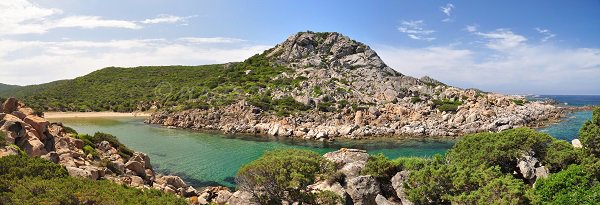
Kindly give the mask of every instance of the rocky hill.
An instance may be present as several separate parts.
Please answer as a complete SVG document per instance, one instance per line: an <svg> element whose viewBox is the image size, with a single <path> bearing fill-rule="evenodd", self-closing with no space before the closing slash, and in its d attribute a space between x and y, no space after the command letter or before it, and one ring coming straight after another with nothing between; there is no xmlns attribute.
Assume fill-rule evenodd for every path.
<svg viewBox="0 0 600 205"><path fill-rule="evenodd" d="M429 77L419 79L404 75L386 65L372 49L365 45L338 33L324 33L302 32L291 36L281 44L247 60L245 63L260 60L263 67L284 68L268 82L293 82L289 84L271 84L233 99L232 104L220 106L209 106L199 109L163 109L154 114L146 123L193 129L214 129L232 133L255 133L289 137L290 136L322 140L340 137L357 138L381 136L454 136L476 132L499 131L522 126L535 126L542 122L556 119L561 116L561 111L553 106L538 102L527 102L523 97L481 92L475 89L462 89L446 85ZM253 67L245 67L244 75L253 76ZM190 100L198 102L201 98ZM240 92L234 88L231 92Z"/></svg>

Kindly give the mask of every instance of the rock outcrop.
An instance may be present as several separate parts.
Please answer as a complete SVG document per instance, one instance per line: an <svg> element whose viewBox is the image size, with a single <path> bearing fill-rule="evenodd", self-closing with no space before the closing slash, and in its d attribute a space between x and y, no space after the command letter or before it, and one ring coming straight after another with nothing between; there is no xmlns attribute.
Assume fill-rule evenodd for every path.
<svg viewBox="0 0 600 205"><path fill-rule="evenodd" d="M557 119L562 116L561 110L552 105L541 102L527 102L523 97L481 92L475 89L462 89L446 85L430 77L424 77L419 79L404 75L386 65L371 48L338 33L324 33L302 32L291 36L284 42L265 52L266 58L274 65L288 67L293 71L281 73L278 79L300 79L297 85L291 88L274 88L267 93L274 99L290 97L312 109L294 113L289 116L278 116L273 111L263 110L244 100L227 106L171 112L163 111L155 113L145 122L172 127L220 130L227 133L245 133L324 140L339 138L364 138L384 136L446 136L451 137L465 134L490 131L495 132L522 126L538 126L542 122Z"/></svg>
<svg viewBox="0 0 600 205"><path fill-rule="evenodd" d="M9 98L2 106L0 118L0 132L6 133L6 140L9 146L0 147L0 157L19 154L20 150L32 157L40 157L65 166L70 176L86 178L92 180L110 180L117 183L143 189L157 189L169 193L177 194L183 197L190 198L201 196L201 192L188 185L179 176L168 176L156 175L150 162L150 158L144 153L136 152L130 157L126 158L119 154L118 149L109 142L103 141L94 146L98 156L86 155L84 151L85 141L75 138L72 134L67 132L61 123L51 123L41 117L34 115L32 110L13 98ZM211 189L227 189L221 187ZM218 194L213 194L213 199Z"/></svg>

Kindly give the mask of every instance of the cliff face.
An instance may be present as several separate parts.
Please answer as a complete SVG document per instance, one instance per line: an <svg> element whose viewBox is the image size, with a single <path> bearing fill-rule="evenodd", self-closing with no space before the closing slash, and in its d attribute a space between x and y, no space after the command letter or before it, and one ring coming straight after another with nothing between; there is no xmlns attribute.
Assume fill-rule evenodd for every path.
<svg viewBox="0 0 600 205"><path fill-rule="evenodd" d="M364 45L338 33L322 33L302 32L289 37L286 41L267 51L263 54L275 66L285 66L293 71L279 74L276 79L298 79L297 87L274 87L267 93L272 99L280 99L290 97L306 106L309 110L282 115L262 109L251 102L241 100L231 105L206 109L193 109L175 112L162 111L155 114L146 122L161 125L195 129L213 129L233 133L241 132L324 140L339 137L355 138L385 136L454 136L476 132L497 131L523 126L533 125L560 117L562 112L554 106L536 102L526 102L523 98L483 92L472 89L466 90L449 86L429 77L419 79L404 75L389 67L379 58L375 51Z"/></svg>

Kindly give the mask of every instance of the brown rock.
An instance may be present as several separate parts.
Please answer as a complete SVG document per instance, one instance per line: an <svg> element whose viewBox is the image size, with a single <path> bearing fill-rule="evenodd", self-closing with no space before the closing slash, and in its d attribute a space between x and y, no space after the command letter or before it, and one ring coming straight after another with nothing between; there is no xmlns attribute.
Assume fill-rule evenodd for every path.
<svg viewBox="0 0 600 205"><path fill-rule="evenodd" d="M21 119L24 119L27 115L19 111L15 111L11 113L13 115Z"/></svg>
<svg viewBox="0 0 600 205"><path fill-rule="evenodd" d="M31 138L28 140L24 141L23 145L20 147L29 155L27 156L36 157L41 156L47 154L47 152L44 147L44 145L39 139L35 138Z"/></svg>
<svg viewBox="0 0 600 205"><path fill-rule="evenodd" d="M17 101L16 99L11 97L4 102L3 107L3 112L8 114L13 112L17 110Z"/></svg>
<svg viewBox="0 0 600 205"><path fill-rule="evenodd" d="M46 132L48 129L49 123L46 119L36 116L31 115L24 118L23 121L29 124L38 132L38 136L44 136Z"/></svg>

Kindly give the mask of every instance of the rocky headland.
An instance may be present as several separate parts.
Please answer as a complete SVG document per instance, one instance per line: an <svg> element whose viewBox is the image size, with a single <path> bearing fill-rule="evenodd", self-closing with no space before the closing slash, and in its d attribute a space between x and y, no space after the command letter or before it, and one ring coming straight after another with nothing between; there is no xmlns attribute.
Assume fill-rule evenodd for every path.
<svg viewBox="0 0 600 205"><path fill-rule="evenodd" d="M496 132L522 126L539 126L546 122L558 120L563 115L563 111L555 106L544 102L528 102L524 97L482 92L476 89L462 89L450 86L426 76L419 79L399 73L385 64L374 51L364 44L360 43L338 33L324 33L302 32L291 36L284 42L262 54L274 66L284 66L292 70L278 75L276 79L294 79L298 81L297 86L291 87L276 87L264 92L273 99L283 99L289 96L309 109L280 113L270 112L262 108L255 103L243 99L227 106L171 111L162 110L155 113L145 122L149 123L181 128L218 130L228 133L246 133L323 140L329 140L337 138L363 138L389 136L419 137L426 136L451 137L480 132ZM245 74L250 74L253 70L247 70Z"/></svg>

